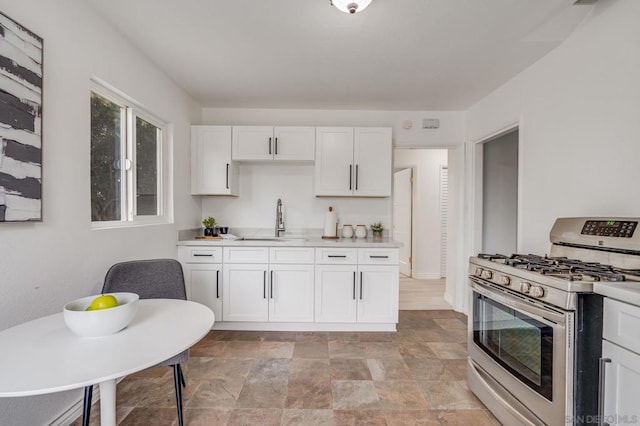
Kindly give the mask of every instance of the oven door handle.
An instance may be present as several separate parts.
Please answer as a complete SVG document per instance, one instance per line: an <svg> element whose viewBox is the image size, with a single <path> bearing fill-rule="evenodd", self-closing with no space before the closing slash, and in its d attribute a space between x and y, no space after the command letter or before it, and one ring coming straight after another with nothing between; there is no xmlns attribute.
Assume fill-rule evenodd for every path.
<svg viewBox="0 0 640 426"><path fill-rule="evenodd" d="M546 310L535 306L527 304L505 294L501 293L497 290L490 289L475 277L468 277L472 282L472 286L473 290L489 298L497 301L520 312L529 316L549 326L564 325L566 321L564 315Z"/></svg>

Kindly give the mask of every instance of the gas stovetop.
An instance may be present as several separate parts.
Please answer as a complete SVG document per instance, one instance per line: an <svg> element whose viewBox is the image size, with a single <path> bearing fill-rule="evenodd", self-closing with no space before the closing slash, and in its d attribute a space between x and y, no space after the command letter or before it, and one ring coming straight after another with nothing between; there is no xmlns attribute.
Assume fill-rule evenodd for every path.
<svg viewBox="0 0 640 426"><path fill-rule="evenodd" d="M547 277L557 278L569 281L613 282L626 281L640 281L640 270L636 269L624 269L597 262L589 262L563 257L552 257L529 254L513 254L508 256L500 254L481 254L477 255L481 259L486 259L492 262L499 263L516 268L538 273Z"/></svg>

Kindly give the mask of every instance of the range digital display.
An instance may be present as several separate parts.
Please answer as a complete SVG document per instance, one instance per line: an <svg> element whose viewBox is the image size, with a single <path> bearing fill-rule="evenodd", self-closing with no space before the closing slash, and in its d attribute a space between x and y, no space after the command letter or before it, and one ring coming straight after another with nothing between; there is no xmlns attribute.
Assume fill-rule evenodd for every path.
<svg viewBox="0 0 640 426"><path fill-rule="evenodd" d="M637 221L598 220L587 220L585 223L581 232L582 235L588 235L610 237L627 238L631 238L633 235L638 223Z"/></svg>

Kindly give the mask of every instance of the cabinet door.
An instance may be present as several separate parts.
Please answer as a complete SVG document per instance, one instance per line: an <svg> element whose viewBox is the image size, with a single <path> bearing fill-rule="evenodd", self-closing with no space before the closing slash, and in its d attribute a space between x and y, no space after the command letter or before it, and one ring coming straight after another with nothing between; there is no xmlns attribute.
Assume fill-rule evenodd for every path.
<svg viewBox="0 0 640 426"><path fill-rule="evenodd" d="M313 322L314 318L313 312L314 304L314 265L298 265L290 264L288 265L271 265L270 276L269 299L269 322Z"/></svg>
<svg viewBox="0 0 640 426"><path fill-rule="evenodd" d="M612 362L605 364L604 422L612 424L632 424L640 420L640 406L637 401L640 394L640 355L630 351L604 340L602 352L604 358L609 358Z"/></svg>
<svg viewBox="0 0 640 426"><path fill-rule="evenodd" d="M356 282L357 274L355 265L316 265L315 278L315 322L356 323L356 299L357 295Z"/></svg>
<svg viewBox="0 0 640 426"><path fill-rule="evenodd" d="M267 271L267 265L235 264L223 265L223 317L225 321L262 321L266 322L268 318Z"/></svg>
<svg viewBox="0 0 640 426"><path fill-rule="evenodd" d="M355 128L354 159L354 195L359 196L373 196L386 197L391 195L392 169L392 140L390 128Z"/></svg>
<svg viewBox="0 0 640 426"><path fill-rule="evenodd" d="M349 196L353 195L354 182L353 179L354 174L353 153L353 128L316 128L316 147L315 170L315 196Z"/></svg>
<svg viewBox="0 0 640 426"><path fill-rule="evenodd" d="M398 319L398 302L399 296L398 292L399 270L398 266L387 266L359 265L359 274L357 308L357 321L364 323L397 323Z"/></svg>
<svg viewBox="0 0 640 426"><path fill-rule="evenodd" d="M222 282L222 264L187 264L185 268L185 283L188 295L188 299L200 303L209 307L214 313L216 323L223 321L222 298L223 293Z"/></svg>
<svg viewBox="0 0 640 426"><path fill-rule="evenodd" d="M191 178L192 194L211 195L238 195L238 166L231 161L231 126L191 126Z"/></svg>
<svg viewBox="0 0 640 426"><path fill-rule="evenodd" d="M233 126L232 145L232 156L233 160L271 160L273 157L274 142L272 126Z"/></svg>
<svg viewBox="0 0 640 426"><path fill-rule="evenodd" d="M273 157L275 161L313 161L315 157L315 127L274 127Z"/></svg>

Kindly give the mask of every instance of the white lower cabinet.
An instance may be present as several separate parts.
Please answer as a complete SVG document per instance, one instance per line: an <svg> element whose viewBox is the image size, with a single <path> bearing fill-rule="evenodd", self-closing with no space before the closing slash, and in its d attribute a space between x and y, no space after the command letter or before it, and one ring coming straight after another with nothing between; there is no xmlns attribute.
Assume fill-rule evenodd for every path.
<svg viewBox="0 0 640 426"><path fill-rule="evenodd" d="M357 321L363 323L397 323L398 317L398 290L399 270L398 266L359 265L359 288L357 304Z"/></svg>
<svg viewBox="0 0 640 426"><path fill-rule="evenodd" d="M357 302L356 285L357 269L357 265L317 265L315 273L315 321L324 323L328 322L333 323L355 323L357 319L356 314Z"/></svg>
<svg viewBox="0 0 640 426"><path fill-rule="evenodd" d="M272 322L313 322L314 318L314 269L313 265L306 265L285 264L281 265L270 265L269 308L268 320Z"/></svg>
<svg viewBox="0 0 640 426"><path fill-rule="evenodd" d="M214 312L215 322L223 321L222 296L223 291L221 278L222 268L222 264L187 264L184 269L185 283L187 291L187 298L191 300L207 306Z"/></svg>
<svg viewBox="0 0 640 426"><path fill-rule="evenodd" d="M268 321L268 299L267 264L234 264L226 265L223 266L224 297L223 302L223 317L225 321Z"/></svg>
<svg viewBox="0 0 640 426"><path fill-rule="evenodd" d="M340 252L327 252L324 256L318 252L317 259L328 264L316 265L315 322L348 323L397 323L398 317L398 290L399 268L397 264L379 265L359 264L345 265L341 264L345 259L356 258L356 249L344 249ZM377 259L382 259L386 262L393 261L393 257L389 258L389 252L398 251L376 249L367 251Z"/></svg>
<svg viewBox="0 0 640 426"><path fill-rule="evenodd" d="M284 248L241 248L225 249L225 259L232 257L244 260L253 258L260 259L279 258L283 262L292 263L274 264L263 263L257 264L225 264L223 268L223 276L224 288L223 315L226 321L251 322L313 322L313 302L314 268L313 264L295 264L302 259L313 258L313 249ZM262 250L266 251L264 256L260 254Z"/></svg>
<svg viewBox="0 0 640 426"><path fill-rule="evenodd" d="M640 355L604 340L603 345L602 357L611 361L605 364L604 419L605 424L633 424L640 421L640 407L638 403L638 397L640 393Z"/></svg>
<svg viewBox="0 0 640 426"><path fill-rule="evenodd" d="M608 298L604 299L604 318L602 352L602 357L605 361L601 366L604 370L605 378L603 391L604 395L603 420L605 424L634 424L640 422L640 406L637 401L640 394L640 341L638 330L640 323L640 307Z"/></svg>

